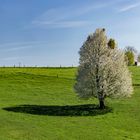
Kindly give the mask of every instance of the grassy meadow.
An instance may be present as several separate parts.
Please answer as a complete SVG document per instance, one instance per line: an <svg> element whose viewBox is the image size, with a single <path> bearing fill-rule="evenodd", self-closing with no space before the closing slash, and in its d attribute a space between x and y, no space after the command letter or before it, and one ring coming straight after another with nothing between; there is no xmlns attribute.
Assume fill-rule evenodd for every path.
<svg viewBox="0 0 140 140"><path fill-rule="evenodd" d="M76 68L0 68L0 140L140 140L140 67L130 67L133 77L134 93L132 98L122 99L117 100L115 99L107 99L105 104L111 108L105 112L101 112L95 109L95 104L99 104L96 99L86 100L80 100L76 95L73 88L75 81Z"/></svg>

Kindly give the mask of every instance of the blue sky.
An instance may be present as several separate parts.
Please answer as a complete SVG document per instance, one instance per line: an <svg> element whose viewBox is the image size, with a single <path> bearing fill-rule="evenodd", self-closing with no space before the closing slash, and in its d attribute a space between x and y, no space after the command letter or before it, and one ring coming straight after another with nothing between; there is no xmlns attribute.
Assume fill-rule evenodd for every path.
<svg viewBox="0 0 140 140"><path fill-rule="evenodd" d="M33 65L44 66L67 66L78 65L79 57L78 51L89 34L95 31L96 28L106 28L107 36L116 39L119 48L123 48L126 46L133 46L140 51L140 1L138 0L74 0L0 0L0 62L0 66L4 65L9 66L18 65L20 61L21 65L35 66Z"/></svg>

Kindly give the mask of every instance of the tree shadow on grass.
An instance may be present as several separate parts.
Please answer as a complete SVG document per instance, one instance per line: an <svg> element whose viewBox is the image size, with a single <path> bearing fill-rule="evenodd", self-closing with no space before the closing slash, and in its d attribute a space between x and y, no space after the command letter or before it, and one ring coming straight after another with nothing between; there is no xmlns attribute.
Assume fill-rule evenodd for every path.
<svg viewBox="0 0 140 140"><path fill-rule="evenodd" d="M15 112L26 113L36 115L40 115L57 116L91 116L102 115L107 113L112 112L112 108L106 107L105 109L101 110L97 105L91 104L88 104L84 105L73 105L61 106L55 105L57 106L45 105L22 105L11 107L2 108L5 109L3 110Z"/></svg>

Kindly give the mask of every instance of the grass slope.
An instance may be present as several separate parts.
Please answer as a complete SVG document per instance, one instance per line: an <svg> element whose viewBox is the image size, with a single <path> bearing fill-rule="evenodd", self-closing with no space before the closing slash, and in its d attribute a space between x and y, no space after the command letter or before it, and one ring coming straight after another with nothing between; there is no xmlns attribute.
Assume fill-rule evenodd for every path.
<svg viewBox="0 0 140 140"><path fill-rule="evenodd" d="M133 75L133 81L135 93L131 98L118 100L112 99L114 100L107 99L106 102L107 105L113 108L112 112L105 113L101 114L95 112L95 114L87 116L81 116L86 114L86 108L94 108L94 106L88 104L98 104L98 101L95 99L87 101L79 100L73 90L73 86L75 79L76 68L63 69L31 68L0 68L0 140L133 140L140 140L140 68L136 67L129 67ZM73 111L77 112L81 109L85 110L80 114L72 115ZM9 109L3 109L5 108L10 108Z"/></svg>

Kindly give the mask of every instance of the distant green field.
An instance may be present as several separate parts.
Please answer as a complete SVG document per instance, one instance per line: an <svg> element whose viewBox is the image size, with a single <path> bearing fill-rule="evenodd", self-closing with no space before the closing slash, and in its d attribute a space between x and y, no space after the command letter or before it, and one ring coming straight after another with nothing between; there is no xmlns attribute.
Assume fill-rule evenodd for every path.
<svg viewBox="0 0 140 140"><path fill-rule="evenodd" d="M133 75L134 94L132 98L124 99L114 100L108 99L106 101L106 105L112 108L112 110L105 112L99 112L96 110L94 110L94 104L98 104L98 101L96 99L86 100L79 100L74 91L73 88L75 81L76 68L61 69L36 68L0 68L0 140L140 140L140 67L129 67Z"/></svg>

